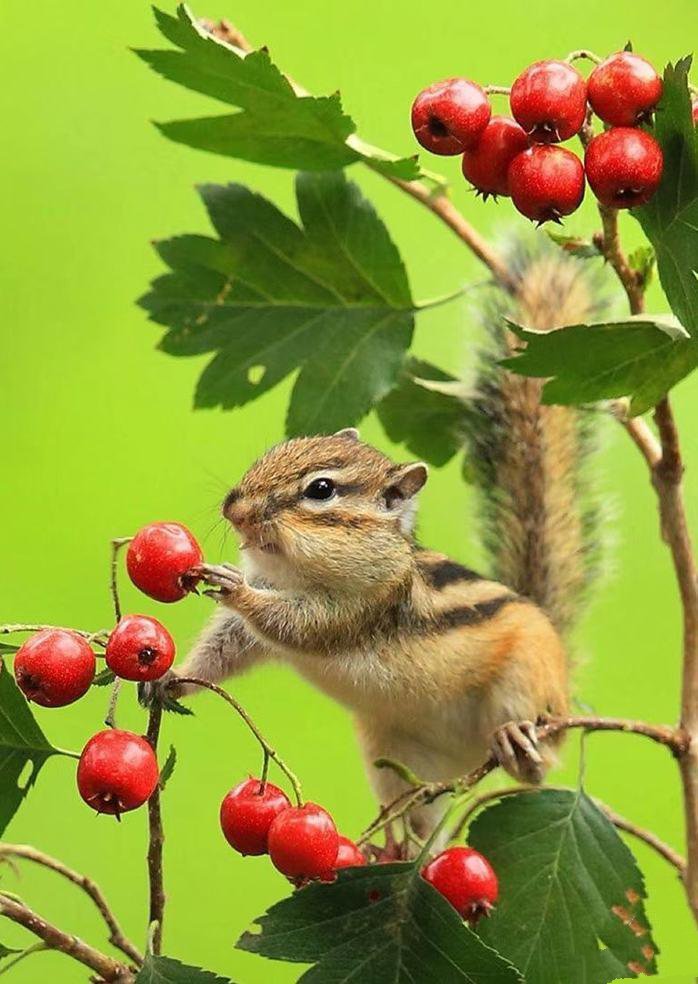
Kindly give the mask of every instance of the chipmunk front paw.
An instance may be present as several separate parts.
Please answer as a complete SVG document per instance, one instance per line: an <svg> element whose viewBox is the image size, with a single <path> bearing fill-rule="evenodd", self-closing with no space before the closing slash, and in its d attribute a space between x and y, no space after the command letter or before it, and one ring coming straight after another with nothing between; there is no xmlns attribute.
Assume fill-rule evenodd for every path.
<svg viewBox="0 0 698 984"><path fill-rule="evenodd" d="M219 590L203 592L208 596L224 603L236 596L245 584L244 576L240 570L233 565L225 563L220 565L203 564L196 568L196 573L205 583Z"/></svg>
<svg viewBox="0 0 698 984"><path fill-rule="evenodd" d="M526 783L537 784L542 781L544 773L544 762L538 748L538 741L535 724L531 721L512 722L505 724L495 731L492 744L492 753L503 768L516 779Z"/></svg>

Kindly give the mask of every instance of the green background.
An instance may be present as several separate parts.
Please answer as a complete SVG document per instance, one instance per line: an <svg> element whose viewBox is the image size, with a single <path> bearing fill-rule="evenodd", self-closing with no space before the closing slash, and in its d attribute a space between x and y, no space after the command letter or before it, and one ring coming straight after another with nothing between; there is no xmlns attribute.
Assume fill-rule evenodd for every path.
<svg viewBox="0 0 698 984"><path fill-rule="evenodd" d="M202 180L248 182L291 210L291 174L196 153L163 140L147 122L211 112L212 104L155 77L126 50L129 45L157 46L149 8L139 0L40 4L3 0L0 16L3 217L0 508L4 560L0 568L0 620L37 621L97 629L109 624L108 541L154 519L179 519L196 531L210 561L235 558L235 545L217 521L220 498L256 456L281 437L287 385L236 413L191 412L192 391L202 360L175 360L154 351L159 332L132 303L159 268L148 239L207 227L192 185ZM507 83L530 61L586 46L606 54L628 39L658 65L684 54L697 25L695 0L562 2L505 0L485 5L357 0L347 4L242 0L196 10L201 14L232 17L256 42L267 44L281 67L318 94L339 89L364 138L400 153L413 151L407 111L415 91L436 78L459 73L490 83ZM260 764L255 742L224 703L203 695L194 718L166 718L163 740L177 745L179 765L165 795L167 911L166 952L248 983L295 981L299 969L234 951L232 943L253 918L288 889L265 859L241 859L227 848L218 830L217 806L226 789ZM673 722L678 714L680 615L667 551L659 541L655 505L643 462L618 427L606 427L597 483L611 513L609 571L577 638L579 698L600 712ZM307 796L329 807L343 830L355 836L373 813L347 714L282 667L271 665L233 683L235 692L302 778ZM74 761L54 758L5 836L31 843L92 874L104 888L131 935L142 944L145 927L145 812L129 815L121 825L93 816L74 791ZM588 790L681 848L681 804L676 769L665 751L635 737L602 735L587 742L586 774ZM416 297L433 297L484 277L483 270L429 214L358 165L351 172L376 203L406 259ZM663 977L683 984L698 967L696 939L675 874L642 846L636 848L647 882ZM477 564L479 557L469 495L454 464L433 473L422 499L421 530L424 542ZM55 876L23 866L20 879L5 869L2 880L50 919L100 945L104 934L86 898ZM447 368L467 367L476 335L468 308L456 305L422 315L415 348ZM38 713L42 726L56 743L78 749L102 721L108 693L97 689L76 707ZM124 586L125 607L163 617L184 653L210 611L210 601L193 597L166 609ZM698 387L692 379L675 393L688 470L688 511L697 528L696 488ZM455 201L484 232L498 232L514 215L508 203L484 205L465 189L454 160L436 164L453 178ZM80 967L57 954L39 954L13 972L16 982L84 980ZM120 724L142 730L144 720L129 693L120 706ZM558 780L575 780L578 741L571 739ZM590 231L595 214L590 203L566 225L571 233ZM0 940L15 944L26 938L10 924L0 926ZM372 418L362 434L392 451ZM648 307L664 311L665 302L655 286ZM634 222L627 219L629 243L638 239Z"/></svg>

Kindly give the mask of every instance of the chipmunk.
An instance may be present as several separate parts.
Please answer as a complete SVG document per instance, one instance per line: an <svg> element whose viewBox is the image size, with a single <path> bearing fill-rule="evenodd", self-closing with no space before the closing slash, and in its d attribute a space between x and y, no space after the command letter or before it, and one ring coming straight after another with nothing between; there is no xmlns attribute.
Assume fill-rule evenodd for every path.
<svg viewBox="0 0 698 984"><path fill-rule="evenodd" d="M584 588L584 517L576 498L581 435L575 410L540 405L540 382L495 370L491 354L464 422L476 460L476 482L488 493L487 520L495 566L505 574L505 583L479 575L442 554L421 548L414 536L417 498L429 475L424 463L396 464L349 428L329 436L299 437L277 445L256 462L224 499L223 514L240 536L243 565L203 565L199 573L218 590L220 608L177 674L217 682L270 658L281 659L353 713L370 780L381 804L388 804L406 788L397 771L373 765L379 757L401 762L424 781L448 780L467 772L492 753L514 778L538 784L555 757L553 744L537 742L535 722L542 715L564 715L568 708L568 668L562 636L571 619L571 605ZM500 335L504 310L537 329L588 318L594 302L579 263L554 250L519 255L521 288L514 299L495 291L492 314ZM416 835L427 836L443 806L438 802L416 808L409 817ZM178 696L196 689L190 685L176 686L176 676L168 685Z"/></svg>

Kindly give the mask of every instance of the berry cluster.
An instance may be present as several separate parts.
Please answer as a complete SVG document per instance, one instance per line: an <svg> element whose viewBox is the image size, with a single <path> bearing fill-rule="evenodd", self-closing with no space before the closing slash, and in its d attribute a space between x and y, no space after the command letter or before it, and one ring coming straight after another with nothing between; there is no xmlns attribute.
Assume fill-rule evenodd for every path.
<svg viewBox="0 0 698 984"><path fill-rule="evenodd" d="M412 126L417 140L426 149L438 155L462 155L462 170L465 177L482 196L510 196L517 210L539 224L549 220L557 222L577 209L583 200L586 180L600 203L613 208L630 208L646 203L656 191L662 176L663 156L658 141L644 129L662 95L662 81L650 63L630 51L614 53L596 66L587 81L569 61L541 60L526 68L513 83L509 96L512 116L492 115L487 91L472 81L457 77L433 84L419 94L412 105ZM559 143L581 134L585 148L584 162ZM604 123L606 129L594 136L592 125L592 113ZM698 99L693 108L694 120L698 114Z"/></svg>
<svg viewBox="0 0 698 984"><path fill-rule="evenodd" d="M367 859L355 842L339 833L329 812L311 801L293 806L284 792L264 777L243 780L226 794L220 806L220 825L227 842L242 855L269 855L274 866L298 887L312 880L333 881L339 869L367 865ZM93 735L83 748L77 768L77 786L82 799L98 813L120 816L145 804L158 786L160 775L156 754L147 738L112 726ZM68 629L45 629L37 632L17 652L14 664L15 680L27 699L51 708L69 705L85 694L95 678L96 656L85 636ZM194 589L200 575L203 553L190 531L177 523L154 523L142 528L130 542L125 563L132 582L146 595L167 604L178 600ZM156 619L145 615L128 614L120 618L106 641L104 655L107 666L119 679L141 683L161 679L174 663L175 645L169 631ZM488 913L498 898L497 877L486 859L470 847L452 847L439 854L422 869L422 875L471 925ZM373 852L379 861L394 860L394 854Z"/></svg>

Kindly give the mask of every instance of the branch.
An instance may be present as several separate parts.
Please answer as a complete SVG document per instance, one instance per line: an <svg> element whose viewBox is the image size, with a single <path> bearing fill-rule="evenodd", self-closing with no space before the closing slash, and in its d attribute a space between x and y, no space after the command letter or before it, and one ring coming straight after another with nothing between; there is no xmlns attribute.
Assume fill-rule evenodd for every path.
<svg viewBox="0 0 698 984"><path fill-rule="evenodd" d="M74 633L84 638L89 642L98 644L104 646L110 633L109 629L98 630L94 632L73 628L44 624L36 624L22 623L20 624L12 624L0 625L0 635L6 634L23 633L32 633L45 630L54 630Z"/></svg>
<svg viewBox="0 0 698 984"><path fill-rule="evenodd" d="M118 588L118 556L121 549L126 545L132 541L133 537L121 537L111 539L110 588L116 623L120 621L122 614Z"/></svg>
<svg viewBox="0 0 698 984"><path fill-rule="evenodd" d="M263 750L265 763L264 778L266 778L266 764L269 758L273 760L288 779L293 789L298 805L302 805L303 800L300 783L297 777L286 764L264 736L243 706L227 691L219 686L201 678L193 677L177 677L173 679L173 685L186 684L195 685L209 690L217 694L233 707L245 722L260 744Z"/></svg>
<svg viewBox="0 0 698 984"><path fill-rule="evenodd" d="M595 800L596 805L604 812L615 827L644 842L677 869L682 878L685 872L686 862L684 858L652 832L639 826L617 813L603 802Z"/></svg>
<svg viewBox="0 0 698 984"><path fill-rule="evenodd" d="M160 790L158 785L148 801L149 840L147 858L149 881L149 925L151 929L151 948L153 954L160 955L162 942L164 910L166 899L163 878L163 856L164 834L162 822L160 799ZM146 737L155 751L157 750L163 708L157 703L150 708L148 728Z"/></svg>
<svg viewBox="0 0 698 984"><path fill-rule="evenodd" d="M645 309L644 285L640 276L630 265L621 247L618 226L618 210L599 204L598 209L602 221L603 235L599 242L601 250L605 258L612 266L627 295L630 310L633 315L641 314Z"/></svg>
<svg viewBox="0 0 698 984"><path fill-rule="evenodd" d="M107 956L76 937L69 935L48 922L21 902L0 892L0 914L25 928L45 942L49 948L63 952L94 971L106 982L118 982L118 984L133 984L135 977L130 967Z"/></svg>
<svg viewBox="0 0 698 984"><path fill-rule="evenodd" d="M54 871L80 888L92 899L108 928L110 933L109 942L138 964L143 964L143 956L125 935L98 885L87 876L74 871L62 862L28 845L0 843L0 857L22 858Z"/></svg>

